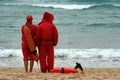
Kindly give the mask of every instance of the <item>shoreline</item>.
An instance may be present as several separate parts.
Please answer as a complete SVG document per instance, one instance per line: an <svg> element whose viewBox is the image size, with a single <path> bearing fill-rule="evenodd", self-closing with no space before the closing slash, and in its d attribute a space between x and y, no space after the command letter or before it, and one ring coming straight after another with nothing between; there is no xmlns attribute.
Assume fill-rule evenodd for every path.
<svg viewBox="0 0 120 80"><path fill-rule="evenodd" d="M120 80L120 68L84 68L85 74L81 74L80 72L82 71L80 71L77 73L64 74L58 73L41 73L39 69L40 68L34 68L32 73L28 72L27 74L24 70L24 68L8 68L0 67L0 80Z"/></svg>

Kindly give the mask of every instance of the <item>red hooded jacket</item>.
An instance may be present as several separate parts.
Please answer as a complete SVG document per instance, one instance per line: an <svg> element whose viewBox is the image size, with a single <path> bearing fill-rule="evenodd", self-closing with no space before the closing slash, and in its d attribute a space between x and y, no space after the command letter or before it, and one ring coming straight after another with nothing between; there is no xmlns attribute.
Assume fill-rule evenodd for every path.
<svg viewBox="0 0 120 80"><path fill-rule="evenodd" d="M46 45L47 44L46 42L47 40L48 44L53 44L51 45L56 46L58 42L58 32L54 24L52 23L54 19L54 17L51 13L45 12L43 16L42 20L38 25L36 37L38 45L38 46L42 45ZM45 40L45 44L44 42Z"/></svg>

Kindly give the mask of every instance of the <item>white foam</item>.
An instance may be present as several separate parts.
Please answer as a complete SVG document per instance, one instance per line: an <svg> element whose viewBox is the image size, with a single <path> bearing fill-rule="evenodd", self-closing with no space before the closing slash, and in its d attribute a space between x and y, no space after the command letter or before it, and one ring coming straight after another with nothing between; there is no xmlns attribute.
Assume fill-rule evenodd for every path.
<svg viewBox="0 0 120 80"><path fill-rule="evenodd" d="M8 5L12 5L16 6L19 5L17 6L28 5L40 7L44 7L49 8L50 7L54 8L67 9L83 9L88 8L92 6L95 6L93 5L85 4L87 5L83 4L35 4L21 3L0 3L1 4Z"/></svg>
<svg viewBox="0 0 120 80"><path fill-rule="evenodd" d="M88 8L94 5L84 5L72 4L32 4L32 6L47 7L57 8L66 9L81 9Z"/></svg>
<svg viewBox="0 0 120 80"><path fill-rule="evenodd" d="M87 58L96 57L100 56L104 58L118 57L120 57L120 49L56 49L55 52L55 56L62 56L63 55L68 58Z"/></svg>
<svg viewBox="0 0 120 80"><path fill-rule="evenodd" d="M19 49L0 49L0 57L7 57L11 56L22 57L22 51Z"/></svg>
<svg viewBox="0 0 120 80"><path fill-rule="evenodd" d="M58 57L65 57L70 59L75 58L89 58L96 57L100 56L104 58L119 58L120 56L120 49L55 49L55 56ZM4 57L15 56L22 57L23 55L21 49L0 49L0 57Z"/></svg>
<svg viewBox="0 0 120 80"><path fill-rule="evenodd" d="M60 67L64 66L65 68L65 66L74 67L75 62L79 62L83 64L82 65L89 67L119 67L120 57L120 49L55 49L55 66L60 66L58 67L62 66ZM17 67L23 66L22 55L21 49L0 49L0 57L1 61L0 62L0 66L4 67L13 66L11 67L19 66ZM62 63L63 65L60 64Z"/></svg>

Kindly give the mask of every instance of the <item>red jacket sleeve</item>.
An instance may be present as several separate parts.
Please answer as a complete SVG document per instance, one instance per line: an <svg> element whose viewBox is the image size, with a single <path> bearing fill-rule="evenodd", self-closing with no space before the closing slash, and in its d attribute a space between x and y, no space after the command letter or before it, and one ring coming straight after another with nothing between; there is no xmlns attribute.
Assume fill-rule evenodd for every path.
<svg viewBox="0 0 120 80"><path fill-rule="evenodd" d="M41 33L40 35L41 31L39 26L37 29L36 36L36 40L38 48L40 44L40 39Z"/></svg>
<svg viewBox="0 0 120 80"><path fill-rule="evenodd" d="M58 42L58 32L56 26L54 25L53 38L53 42L55 47L56 46Z"/></svg>

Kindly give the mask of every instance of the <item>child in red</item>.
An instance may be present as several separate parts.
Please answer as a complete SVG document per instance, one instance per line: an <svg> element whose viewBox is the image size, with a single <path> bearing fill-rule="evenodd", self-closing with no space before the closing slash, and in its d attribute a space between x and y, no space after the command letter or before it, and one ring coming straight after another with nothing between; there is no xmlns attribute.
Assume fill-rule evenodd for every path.
<svg viewBox="0 0 120 80"><path fill-rule="evenodd" d="M51 13L47 12L45 12L43 16L43 17L42 21L38 24L38 28L37 31L36 36L38 47L39 52L40 60L41 71L43 72L47 72L48 71L49 73L49 70L54 68L54 46L56 46L58 42L58 33L56 28L54 24L52 23L54 19L54 17Z"/></svg>
<svg viewBox="0 0 120 80"><path fill-rule="evenodd" d="M36 39L35 41L37 28L36 25L32 24L33 17L31 16L33 15L29 15L27 16L26 17L26 21L27 21L25 25L23 25L21 29L22 35L22 49L23 55L24 59L23 57L24 63L25 71L28 72L28 60L30 60L30 71L31 73L33 68L34 62L34 60L30 51L29 47L27 43L27 41L25 37L24 31L24 27L29 27L31 31L32 37L34 41L35 44Z"/></svg>

